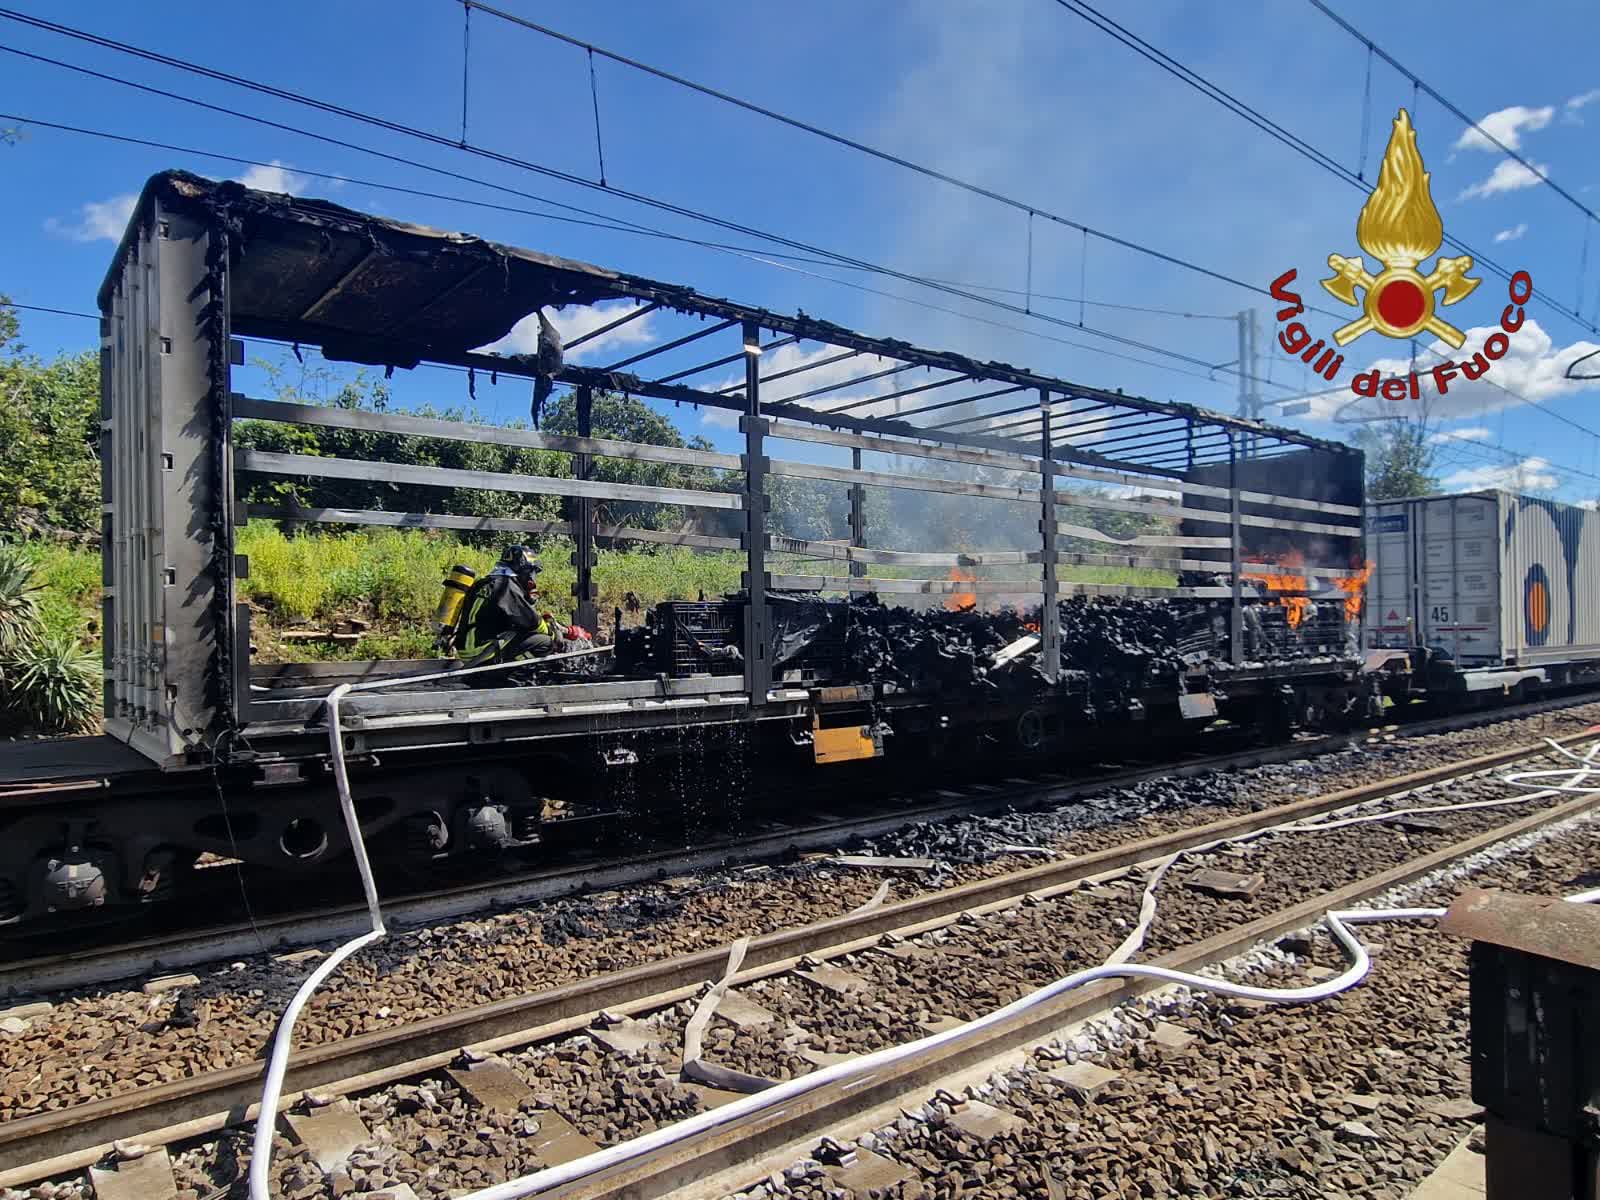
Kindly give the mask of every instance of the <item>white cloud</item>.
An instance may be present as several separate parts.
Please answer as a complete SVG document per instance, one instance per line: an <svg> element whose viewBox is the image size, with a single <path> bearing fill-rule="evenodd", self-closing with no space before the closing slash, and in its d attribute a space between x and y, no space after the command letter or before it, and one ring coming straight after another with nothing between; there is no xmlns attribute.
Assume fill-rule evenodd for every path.
<svg viewBox="0 0 1600 1200"><path fill-rule="evenodd" d="M295 195L302 195L312 183L311 178L287 168L280 160L274 159L267 165L253 165L238 177L238 181L247 187L257 190Z"/></svg>
<svg viewBox="0 0 1600 1200"><path fill-rule="evenodd" d="M133 213L138 197L131 193L115 196L105 201L84 203L81 207L78 220L66 222L52 216L45 221L44 228L53 235L80 242L90 242L101 240L120 241Z"/></svg>
<svg viewBox="0 0 1600 1200"><path fill-rule="evenodd" d="M655 312L635 319L590 340L565 355L566 362L577 363L596 358L609 359L627 348L645 346L654 340ZM546 314L565 344L586 335L642 306L630 301L611 301L592 305L551 311ZM540 327L536 311L524 317L504 336L492 344L479 348L479 352L507 356L536 354Z"/></svg>
<svg viewBox="0 0 1600 1200"><path fill-rule="evenodd" d="M1519 223L1515 226L1497 232L1493 237L1494 243L1501 243L1518 240L1524 236L1528 228L1527 223Z"/></svg>
<svg viewBox="0 0 1600 1200"><path fill-rule="evenodd" d="M1521 492L1538 492L1555 490L1561 481L1546 458L1531 455L1514 464L1465 468L1446 476L1440 482L1446 492L1463 492L1497 488Z"/></svg>
<svg viewBox="0 0 1600 1200"><path fill-rule="evenodd" d="M759 393L763 404L783 402L807 393L895 367L897 361L877 356L857 355L826 363L842 353L837 346L819 345L809 350L792 343L761 355L761 374L765 377L809 367L800 373L763 385ZM913 371L868 381L854 387L843 387L800 402L809 408L834 409L912 386L902 380ZM702 413L702 423L712 426L737 427L738 412L706 408ZM849 416L894 416L892 407L867 404L850 409ZM705 390L717 391L744 383L742 373L704 385ZM906 398L905 405L915 405L916 398Z"/></svg>
<svg viewBox="0 0 1600 1200"><path fill-rule="evenodd" d="M1534 108L1516 105L1489 114L1478 121L1477 126L1465 130L1453 147L1454 151L1467 149L1499 152L1501 148L1516 150L1520 147L1522 133L1540 130L1549 124L1555 113L1555 106ZM1492 138L1499 142L1501 146L1496 146Z"/></svg>
<svg viewBox="0 0 1600 1200"><path fill-rule="evenodd" d="M1493 435L1492 431L1486 427L1476 426L1452 430L1435 432L1428 437L1429 443L1442 444L1457 441L1488 441Z"/></svg>
<svg viewBox="0 0 1600 1200"><path fill-rule="evenodd" d="M1582 109L1590 104L1600 100L1600 88L1596 88L1568 99L1564 105L1564 113L1565 119L1573 123L1581 123L1581 118L1576 115Z"/></svg>
<svg viewBox="0 0 1600 1200"><path fill-rule="evenodd" d="M1542 164L1534 164L1538 173L1514 159L1507 158L1501 161L1487 179L1466 188L1458 196L1458 201L1478 197L1484 197L1534 186L1542 182L1541 174L1548 175L1549 168Z"/></svg>
<svg viewBox="0 0 1600 1200"><path fill-rule="evenodd" d="M1595 342L1578 341L1558 348L1536 319L1528 316L1516 334L1509 336L1509 350L1478 381L1469 381L1459 374L1447 382L1445 395L1438 395L1430 369L1448 359L1458 364L1482 348L1488 336L1500 330L1498 325L1468 328L1460 351L1436 340L1424 352L1420 345L1415 367L1419 375L1420 401L1390 401L1379 398L1357 400L1347 387L1313 399L1312 419L1356 420L1401 415L1437 421L1464 420L1530 402L1540 402L1593 389L1593 382L1566 378L1566 368L1580 357L1600 349ZM1373 360L1365 370L1377 369L1383 378L1407 376L1412 369L1410 359L1398 357Z"/></svg>

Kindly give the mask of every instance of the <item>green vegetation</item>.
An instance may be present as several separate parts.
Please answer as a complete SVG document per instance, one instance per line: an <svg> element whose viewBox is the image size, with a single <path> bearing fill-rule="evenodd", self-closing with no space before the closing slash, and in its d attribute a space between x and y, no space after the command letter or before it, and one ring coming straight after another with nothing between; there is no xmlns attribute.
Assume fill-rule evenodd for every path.
<svg viewBox="0 0 1600 1200"><path fill-rule="evenodd" d="M1374 426L1362 426L1352 440L1365 454L1366 496L1369 501L1406 498L1429 494L1438 488L1438 479L1435 473L1436 449L1423 422L1397 418Z"/></svg>
<svg viewBox="0 0 1600 1200"><path fill-rule="evenodd" d="M34 582L32 566L27 555L13 548L0 546L0 655L15 651L37 633L39 625L38 585Z"/></svg>
<svg viewBox="0 0 1600 1200"><path fill-rule="evenodd" d="M4 461L0 473L0 528L33 536L57 536L98 531L100 467L97 451L99 436L99 366L94 352L86 351L44 362L16 342L18 324L0 296L0 344L10 355L0 360L0 447L4 447Z"/></svg>
<svg viewBox="0 0 1600 1200"><path fill-rule="evenodd" d="M94 656L85 653L76 636L49 633L42 618L41 591L32 555L20 547L0 545L0 727L9 732L70 733L87 728L94 722L99 696L99 664Z"/></svg>
<svg viewBox="0 0 1600 1200"><path fill-rule="evenodd" d="M101 698L100 663L96 656L85 653L74 638L40 635L0 661L0 679L3 683L5 711L11 723L43 733L76 733L90 728L97 718Z"/></svg>
<svg viewBox="0 0 1600 1200"><path fill-rule="evenodd" d="M0 513L0 527L25 539L8 578L0 558L0 651L8 644L7 623L33 631L14 644L40 647L36 680L55 688L74 677L66 647L94 650L100 633L99 379L92 351L43 361L22 346L16 312L0 297ZM237 531L237 550L250 564L238 591L254 612L252 635L262 660L314 657L397 658L433 653L432 614L445 570L460 562L481 573L491 567L508 535L313 525L255 519ZM460 441L244 420L234 427L239 448L554 477L571 476L574 460L564 453ZM1037 507L925 492L874 488L867 491L866 520L871 544L909 550L1036 549ZM451 491L372 480L250 478L242 480L245 502L273 508L314 507L445 513L518 520L571 520L575 505L558 497L465 489ZM667 545L599 552L595 575L601 612L645 610L663 600L722 595L740 588L743 560L735 552L701 553ZM769 529L799 539L842 540L848 536L848 487L839 483L771 476ZM366 372L339 378L323 367L266 366L270 392L280 400L378 412L392 407L388 384ZM591 412L595 437L709 450L707 439L686 435L667 417L632 397L597 394ZM743 521L740 512L601 500L599 523L737 537ZM594 464L597 479L727 492L743 485L735 472L601 457ZM572 544L563 537L531 537L542 557L541 589L552 612L572 613ZM1063 569L1065 580L1157 586L1174 582L1166 571L1092 567ZM1124 537L1159 524L1144 514L1075 509L1061 517ZM368 623L359 643L287 642L280 635L296 626L323 629L346 617ZM773 554L770 568L782 573L842 575L844 565ZM546 408L545 430L577 433L575 399L564 394ZM409 410L422 417L486 423L472 408ZM874 566L873 575L915 578L935 573L926 568ZM979 470L962 477L1015 485L1013 473ZM893 469L949 471L948 465L901 459ZM1063 538L1063 549L1104 553L1101 543ZM998 568L977 575L1020 578L1025 568ZM780 445L776 458L796 453Z"/></svg>
<svg viewBox="0 0 1600 1200"><path fill-rule="evenodd" d="M45 633L51 637L77 640L87 647L97 645L100 624L102 567L98 547L35 541L24 546L37 587L37 607Z"/></svg>

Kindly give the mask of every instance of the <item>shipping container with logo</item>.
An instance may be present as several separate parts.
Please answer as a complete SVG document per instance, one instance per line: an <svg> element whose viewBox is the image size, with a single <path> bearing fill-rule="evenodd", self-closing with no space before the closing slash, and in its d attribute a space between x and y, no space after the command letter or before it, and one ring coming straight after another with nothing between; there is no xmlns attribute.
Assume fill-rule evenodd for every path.
<svg viewBox="0 0 1600 1200"><path fill-rule="evenodd" d="M1541 668L1538 682L1567 682L1570 666L1600 659L1600 511L1493 490L1465 494L1369 503L1367 552L1372 564L1364 620L1366 646L1370 651L1428 649L1432 657L1451 660L1459 671Z"/></svg>

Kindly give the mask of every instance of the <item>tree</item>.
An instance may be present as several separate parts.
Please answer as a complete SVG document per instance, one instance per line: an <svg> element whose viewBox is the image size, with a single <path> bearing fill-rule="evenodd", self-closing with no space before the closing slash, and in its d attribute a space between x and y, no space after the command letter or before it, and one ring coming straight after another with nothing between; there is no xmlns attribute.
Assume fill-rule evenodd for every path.
<svg viewBox="0 0 1600 1200"><path fill-rule="evenodd" d="M248 420L235 428L235 446L275 452L520 475L559 476L568 474L567 456L553 452L450 439ZM252 504L277 505L293 502L302 506L410 512L442 511L450 514L519 519L554 519L560 514L557 498L509 492L456 488L443 493L428 485L394 483L379 478L351 479L315 478L290 482L253 478L245 482L245 499ZM361 371L351 380L339 381L323 370L303 372L293 381L282 371L270 370L278 400L299 403L320 403L345 409L383 412L390 406L388 384ZM483 423L483 417L470 410L421 408L410 415L442 420Z"/></svg>
<svg viewBox="0 0 1600 1200"><path fill-rule="evenodd" d="M1387 500L1423 495L1438 489L1439 481L1434 472L1436 451L1429 439L1425 422L1398 418L1391 421L1362 427L1351 441L1365 453L1366 494L1367 500Z"/></svg>
<svg viewBox="0 0 1600 1200"><path fill-rule="evenodd" d="M635 397L599 392L592 397L590 436L651 445L710 451L713 445L702 436L685 437L675 423ZM591 477L604 482L665 487L726 491L743 483L723 472L696 466L647 462L601 456L595 459ZM642 502L604 500L597 505L597 522L657 529L682 529L688 519L683 507ZM578 434L576 395L569 392L550 405L543 426L548 433L573 436ZM574 506L568 503L568 516L574 515ZM557 473L570 474L565 468Z"/></svg>
<svg viewBox="0 0 1600 1200"><path fill-rule="evenodd" d="M94 351L59 356L48 362L23 352L16 340L20 328L13 309L0 300L0 347L11 346L9 357L0 360L0 445L6 448L0 463L0 529L80 535L98 532L100 524L99 414L99 363Z"/></svg>

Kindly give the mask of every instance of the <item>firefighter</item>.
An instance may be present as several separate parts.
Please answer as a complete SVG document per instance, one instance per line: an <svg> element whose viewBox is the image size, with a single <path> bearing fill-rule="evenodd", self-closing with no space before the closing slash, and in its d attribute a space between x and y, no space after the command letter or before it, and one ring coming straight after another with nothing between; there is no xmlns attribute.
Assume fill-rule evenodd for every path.
<svg viewBox="0 0 1600 1200"><path fill-rule="evenodd" d="M542 568L531 550L524 545L507 546L494 570L474 584L463 606L455 641L469 665L477 666L529 657L538 658L579 648L592 642L591 634L576 625L560 625L552 612L540 609L537 578Z"/></svg>

